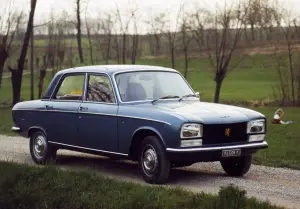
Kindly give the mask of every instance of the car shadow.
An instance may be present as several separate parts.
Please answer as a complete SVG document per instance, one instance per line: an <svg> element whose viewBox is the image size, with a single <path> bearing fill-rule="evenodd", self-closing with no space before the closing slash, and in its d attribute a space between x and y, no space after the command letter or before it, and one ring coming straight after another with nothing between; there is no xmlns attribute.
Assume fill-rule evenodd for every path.
<svg viewBox="0 0 300 209"><path fill-rule="evenodd" d="M92 171L101 174L105 174L109 176L116 177L122 177L122 179L143 182L142 176L138 167L138 164L130 161L116 160L100 156L86 155L82 156L76 155L57 155L56 165L65 167L74 168L85 171ZM183 168L173 168L170 174L170 176L167 184L174 185L172 184L184 183L198 179L202 181L213 181L218 178L225 175L224 173L220 172L207 171L198 169L191 169L188 167Z"/></svg>

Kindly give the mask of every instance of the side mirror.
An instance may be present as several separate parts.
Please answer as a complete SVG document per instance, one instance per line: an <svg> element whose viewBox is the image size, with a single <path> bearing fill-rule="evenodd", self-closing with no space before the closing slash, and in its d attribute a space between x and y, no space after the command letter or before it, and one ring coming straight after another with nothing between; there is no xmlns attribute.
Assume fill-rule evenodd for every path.
<svg viewBox="0 0 300 209"><path fill-rule="evenodd" d="M200 99L200 94L201 93L197 92L195 93L198 98Z"/></svg>

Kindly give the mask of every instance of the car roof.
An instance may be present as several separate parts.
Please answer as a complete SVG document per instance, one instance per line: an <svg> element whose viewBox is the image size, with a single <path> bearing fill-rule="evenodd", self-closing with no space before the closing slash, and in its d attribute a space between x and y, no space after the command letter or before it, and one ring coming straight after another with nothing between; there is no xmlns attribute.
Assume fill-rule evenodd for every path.
<svg viewBox="0 0 300 209"><path fill-rule="evenodd" d="M158 66L144 65L128 65L125 64L121 65L100 65L88 66L76 67L63 70L59 71L58 74L72 73L81 72L94 72L111 74L129 71L150 71L148 70L155 71L163 71L174 72L178 72L177 70L170 68L162 67Z"/></svg>

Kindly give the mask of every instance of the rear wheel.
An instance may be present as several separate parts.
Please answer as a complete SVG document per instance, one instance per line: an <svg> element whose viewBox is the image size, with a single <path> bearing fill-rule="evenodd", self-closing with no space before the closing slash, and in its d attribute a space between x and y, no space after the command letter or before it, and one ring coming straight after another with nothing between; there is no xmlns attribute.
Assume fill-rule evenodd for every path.
<svg viewBox="0 0 300 209"><path fill-rule="evenodd" d="M30 150L31 156L35 163L40 164L45 164L55 160L56 156L57 150L56 148L48 144L48 142L45 135L42 131L35 131L30 137Z"/></svg>
<svg viewBox="0 0 300 209"><path fill-rule="evenodd" d="M139 162L139 166L143 176L143 178L147 183L154 184L161 184L165 183L168 179L170 172L171 168L171 164L169 160L167 158L166 153L163 146L160 141L156 136L149 136L144 139L141 144L140 149Z"/></svg>
<svg viewBox="0 0 300 209"><path fill-rule="evenodd" d="M231 176L242 176L246 174L250 169L252 160L252 155L247 155L249 156L244 156L240 157L230 158L220 161L223 168L226 173Z"/></svg>

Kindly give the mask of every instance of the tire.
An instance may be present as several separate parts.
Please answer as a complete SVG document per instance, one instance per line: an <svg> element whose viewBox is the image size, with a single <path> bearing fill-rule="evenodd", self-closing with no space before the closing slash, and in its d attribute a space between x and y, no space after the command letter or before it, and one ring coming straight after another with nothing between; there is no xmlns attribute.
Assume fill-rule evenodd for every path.
<svg viewBox="0 0 300 209"><path fill-rule="evenodd" d="M171 168L171 163L168 159L163 145L161 143L159 138L155 136L147 136L142 142L139 151L140 151L139 158L139 167L141 171L144 181L151 184L162 184L166 183L169 177L170 172Z"/></svg>
<svg viewBox="0 0 300 209"><path fill-rule="evenodd" d="M30 153L33 160L36 164L42 165L47 164L53 161L55 161L57 150L56 148L48 144L47 138L46 138L45 134L41 131L35 131L30 137L30 141L29 145L30 149Z"/></svg>
<svg viewBox="0 0 300 209"><path fill-rule="evenodd" d="M248 156L239 157L226 159L221 161L221 164L225 172L230 176L239 177L243 176L250 170L252 159L252 155L248 155Z"/></svg>

